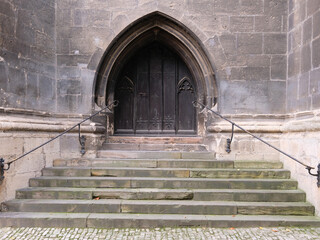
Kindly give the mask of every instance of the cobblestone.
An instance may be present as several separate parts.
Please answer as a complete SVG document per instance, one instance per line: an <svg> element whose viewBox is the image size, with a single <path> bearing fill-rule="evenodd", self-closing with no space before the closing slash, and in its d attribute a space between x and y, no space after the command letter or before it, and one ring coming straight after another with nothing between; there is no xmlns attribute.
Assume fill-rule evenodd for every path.
<svg viewBox="0 0 320 240"><path fill-rule="evenodd" d="M224 240L257 239L276 240L316 240L320 239L320 228L292 228L279 227L275 228L165 228L143 229L99 229L87 228L83 229L79 228L0 228L0 240L27 239L56 240L70 239L83 240L101 240L105 239L120 240L148 240L146 239L158 240L162 239L171 240L179 239L183 240L187 239Z"/></svg>

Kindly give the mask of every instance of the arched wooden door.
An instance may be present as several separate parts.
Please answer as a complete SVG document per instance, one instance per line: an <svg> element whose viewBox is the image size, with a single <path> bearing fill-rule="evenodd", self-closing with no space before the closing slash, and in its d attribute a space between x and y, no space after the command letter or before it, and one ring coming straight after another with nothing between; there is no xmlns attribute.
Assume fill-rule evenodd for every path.
<svg viewBox="0 0 320 240"><path fill-rule="evenodd" d="M171 51L166 47L158 43L154 43L135 54L124 66L117 80L115 91L115 99L119 101L119 105L115 110L114 123L115 121L115 134L196 134L196 111L191 102L196 99L196 87L194 81L190 72L186 65L179 56Z"/></svg>

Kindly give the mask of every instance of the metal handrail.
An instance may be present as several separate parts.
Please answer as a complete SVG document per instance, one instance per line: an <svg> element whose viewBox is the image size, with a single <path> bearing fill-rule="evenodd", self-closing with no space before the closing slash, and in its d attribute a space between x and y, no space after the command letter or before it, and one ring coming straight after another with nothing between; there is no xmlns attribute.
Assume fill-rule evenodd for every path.
<svg viewBox="0 0 320 240"><path fill-rule="evenodd" d="M234 122L222 116L222 115L203 104L197 101L192 102L195 108L198 104L199 105L204 108L205 108L213 113L231 124L232 124L232 133L231 138L227 138L227 143L226 152L229 153L231 152L231 143L233 138L234 132L234 126L235 126L244 132L257 139L272 148L293 160L302 165L307 169L309 174L317 177L317 186L320 187L320 163L318 164L317 169L317 173L311 173L311 170L315 168L308 165L300 161L294 157L288 154L276 147L264 140L253 134L245 129Z"/></svg>
<svg viewBox="0 0 320 240"><path fill-rule="evenodd" d="M49 140L38 146L18 157L11 161L7 162L2 158L0 158L0 183L4 178L4 171L6 171L10 169L11 164L15 162L33 152L51 142L69 132L75 128L78 127L79 138L79 142L81 146L81 150L80 151L82 155L85 153L85 140L86 140L85 136L81 136L80 125L85 122L89 120L107 109L118 106L119 101L117 99L102 109L86 118L68 129ZM6 169L5 165L7 165Z"/></svg>

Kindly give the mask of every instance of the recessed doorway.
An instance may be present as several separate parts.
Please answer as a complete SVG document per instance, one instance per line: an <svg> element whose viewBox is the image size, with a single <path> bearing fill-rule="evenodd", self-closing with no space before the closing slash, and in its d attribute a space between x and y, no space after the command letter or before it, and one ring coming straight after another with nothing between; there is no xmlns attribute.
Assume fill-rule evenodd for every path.
<svg viewBox="0 0 320 240"><path fill-rule="evenodd" d="M196 109L192 105L192 101L197 100L195 82L190 71L184 61L170 48L158 42L154 42L136 51L124 64L116 81L115 92L115 100L119 100L119 106L115 108L114 119L115 134L162 134L175 135L179 134L186 135L193 135L197 133Z"/></svg>

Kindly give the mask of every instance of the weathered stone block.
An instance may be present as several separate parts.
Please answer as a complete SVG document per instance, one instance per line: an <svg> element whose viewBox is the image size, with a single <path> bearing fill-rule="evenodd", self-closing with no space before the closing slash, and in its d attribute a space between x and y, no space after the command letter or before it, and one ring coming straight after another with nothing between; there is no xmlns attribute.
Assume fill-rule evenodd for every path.
<svg viewBox="0 0 320 240"><path fill-rule="evenodd" d="M265 12L270 14L274 16L281 15L285 15L287 11L288 5L288 1L286 0L265 0L264 3L264 8Z"/></svg>
<svg viewBox="0 0 320 240"><path fill-rule="evenodd" d="M320 66L320 38L318 38L312 42L312 53L313 51L312 58L312 64L313 68L316 68Z"/></svg>
<svg viewBox="0 0 320 240"><path fill-rule="evenodd" d="M299 79L299 94L298 92L299 99L305 98L308 97L309 93L309 72L302 74Z"/></svg>
<svg viewBox="0 0 320 240"><path fill-rule="evenodd" d="M320 35L320 11L317 12L317 13L313 15L313 38L315 38Z"/></svg>
<svg viewBox="0 0 320 240"><path fill-rule="evenodd" d="M95 51L96 47L96 42L99 42L98 37L97 35L94 39L94 37L80 38L73 38L69 39L69 43L70 53L75 54L73 53L90 55ZM101 39L100 37L99 39Z"/></svg>
<svg viewBox="0 0 320 240"><path fill-rule="evenodd" d="M35 10L33 9L42 10L48 7L47 3L45 2L47 1L39 0L35 0L31 1L19 1L19 7L23 9L30 10Z"/></svg>
<svg viewBox="0 0 320 240"><path fill-rule="evenodd" d="M309 43L312 38L312 18L310 18L306 20L303 24L303 44Z"/></svg>
<svg viewBox="0 0 320 240"><path fill-rule="evenodd" d="M92 27L99 26L97 27L105 26L109 26L109 25L111 18L111 12L104 9L76 9L74 12L74 17L73 21L75 26L88 26Z"/></svg>
<svg viewBox="0 0 320 240"><path fill-rule="evenodd" d="M208 16L202 15L198 15L200 16L195 16L194 15L193 20L196 25L201 25L203 30L210 32L223 32L229 29L229 17L227 16L214 16L209 18Z"/></svg>
<svg viewBox="0 0 320 240"><path fill-rule="evenodd" d="M79 8L84 8L88 2L85 0L60 0L56 1L57 3L57 7L60 11L62 9ZM101 2L100 0L99 2Z"/></svg>
<svg viewBox="0 0 320 240"><path fill-rule="evenodd" d="M271 79L273 79L286 80L287 72L287 59L286 55L276 55L271 57Z"/></svg>
<svg viewBox="0 0 320 240"><path fill-rule="evenodd" d="M48 77L43 75L39 75L39 94L40 98L44 98L51 99L54 97L54 91L55 93L54 86L54 79Z"/></svg>
<svg viewBox="0 0 320 240"><path fill-rule="evenodd" d="M309 44L303 46L301 50L301 72L303 73L309 71L310 71L311 67L311 49Z"/></svg>
<svg viewBox="0 0 320 240"><path fill-rule="evenodd" d="M67 66L78 66L78 64L88 64L89 61L91 56L89 55L58 55L57 57L57 61L58 65Z"/></svg>
<svg viewBox="0 0 320 240"><path fill-rule="evenodd" d="M294 78L289 78L287 82L287 101L296 101L298 97L298 81L297 77L292 77Z"/></svg>
<svg viewBox="0 0 320 240"><path fill-rule="evenodd" d="M261 54L262 52L262 34L253 34L245 33L242 33L238 34L238 39L237 46L238 54Z"/></svg>
<svg viewBox="0 0 320 240"><path fill-rule="evenodd" d="M9 2L5 1L1 1L0 4L0 13L1 13L9 17L14 17L15 15L14 16L15 12L14 14L13 4L12 6Z"/></svg>
<svg viewBox="0 0 320 240"><path fill-rule="evenodd" d="M233 32L252 32L254 28L254 17L250 16L249 17L243 16L231 16L230 19L230 31Z"/></svg>
<svg viewBox="0 0 320 240"><path fill-rule="evenodd" d="M0 30L1 34L6 35L12 36L14 33L15 26L14 24L15 22L13 18L10 18L6 16L1 16L0 26Z"/></svg>
<svg viewBox="0 0 320 240"><path fill-rule="evenodd" d="M293 9L294 10L296 3L296 1L294 0L290 0L288 1L289 7L289 13L288 11L289 14L292 13Z"/></svg>
<svg viewBox="0 0 320 240"><path fill-rule="evenodd" d="M33 29L22 24L18 24L17 27L16 34L17 38L18 38L22 41L26 43L34 45L35 43L35 31Z"/></svg>
<svg viewBox="0 0 320 240"><path fill-rule="evenodd" d="M271 56L269 56L264 54L262 55L254 55L244 56L246 60L245 63L246 66L255 67L262 67L269 68L270 66L270 64Z"/></svg>
<svg viewBox="0 0 320 240"><path fill-rule="evenodd" d="M21 69L17 69L9 68L9 90L10 92L21 96L25 96L26 92L26 83L25 74Z"/></svg>
<svg viewBox="0 0 320 240"><path fill-rule="evenodd" d="M188 9L190 14L205 15L212 15L212 14L214 11L214 1L210 0L205 0L201 1L195 0L187 0L187 4L186 5Z"/></svg>
<svg viewBox="0 0 320 240"><path fill-rule="evenodd" d="M320 94L316 94L312 96L312 108L315 109L319 109L320 107Z"/></svg>
<svg viewBox="0 0 320 240"><path fill-rule="evenodd" d="M255 15L262 14L264 10L263 4L263 0L241 0L240 3L240 13L245 15L246 14L251 15L251 14Z"/></svg>
<svg viewBox="0 0 320 240"><path fill-rule="evenodd" d="M258 32L281 32L282 24L282 20L281 16L277 16L277 15L275 16L255 16L255 31Z"/></svg>
<svg viewBox="0 0 320 240"><path fill-rule="evenodd" d="M38 96L38 77L37 75L32 73L28 73L27 76L27 88L26 97L37 98Z"/></svg>
<svg viewBox="0 0 320 240"><path fill-rule="evenodd" d="M288 30L291 31L294 27L294 21L295 13L294 12L292 13L288 16Z"/></svg>
<svg viewBox="0 0 320 240"><path fill-rule="evenodd" d="M270 78L270 68L268 67L246 67L242 69L243 75L244 80L269 80Z"/></svg>
<svg viewBox="0 0 320 240"><path fill-rule="evenodd" d="M220 36L219 35L219 39L223 49L225 53L225 54L232 55L236 54L236 36L232 34L224 34Z"/></svg>
<svg viewBox="0 0 320 240"><path fill-rule="evenodd" d="M320 9L320 1L318 0L308 0L307 3L307 15L309 16L316 12L316 11Z"/></svg>
<svg viewBox="0 0 320 240"><path fill-rule="evenodd" d="M61 26L71 26L72 24L72 13L71 9L59 9L57 10L56 11L56 26L60 27Z"/></svg>
<svg viewBox="0 0 320 240"><path fill-rule="evenodd" d="M57 54L69 54L70 52L69 43L69 39L67 38L63 38L61 39L56 39L56 48Z"/></svg>
<svg viewBox="0 0 320 240"><path fill-rule="evenodd" d="M81 82L77 80L61 80L59 81L58 82L58 94L61 95L71 94L75 95L76 94L80 94L81 90Z"/></svg>
<svg viewBox="0 0 320 240"><path fill-rule="evenodd" d="M287 34L282 34L278 33L280 34L265 34L264 37L264 53L269 54L285 54L287 51L286 47L287 45Z"/></svg>
<svg viewBox="0 0 320 240"><path fill-rule="evenodd" d="M228 14L236 12L240 7L240 1L238 0L215 0L214 5L214 9L215 13L228 13Z"/></svg>
<svg viewBox="0 0 320 240"><path fill-rule="evenodd" d="M55 40L51 38L47 35L44 33L37 31L35 34L35 43L37 47L43 49L48 52L54 53L55 55Z"/></svg>
<svg viewBox="0 0 320 240"><path fill-rule="evenodd" d="M285 81L256 81L253 86L249 81L227 81L229 82L221 81L221 104L226 107L222 108L223 113L247 113L251 112L260 113L282 113L285 108L285 94L283 94L285 87Z"/></svg>
<svg viewBox="0 0 320 240"><path fill-rule="evenodd" d="M316 69L312 71L310 73L310 94L320 94L320 69Z"/></svg>
<svg viewBox="0 0 320 240"><path fill-rule="evenodd" d="M58 111L66 113L69 112L76 112L78 108L78 96L74 95L66 95L62 96L58 96L57 102L58 101L57 108L58 106Z"/></svg>
<svg viewBox="0 0 320 240"><path fill-rule="evenodd" d="M300 48L301 44L302 46L302 27L300 26L298 27L296 27L290 34L289 32L289 36L291 34L292 45L292 49L295 49Z"/></svg>
<svg viewBox="0 0 320 240"><path fill-rule="evenodd" d="M298 49L299 50L295 50L293 53L289 54L288 61L288 77L291 77L298 74L300 71L301 60L300 55L300 50Z"/></svg>
<svg viewBox="0 0 320 240"><path fill-rule="evenodd" d="M61 79L66 79L64 80L71 79L79 79L81 74L80 75L81 71L78 67L64 67L62 66L58 68L58 77Z"/></svg>
<svg viewBox="0 0 320 240"><path fill-rule="evenodd" d="M0 90L7 91L8 75L5 64L3 63L5 62L0 62Z"/></svg>

